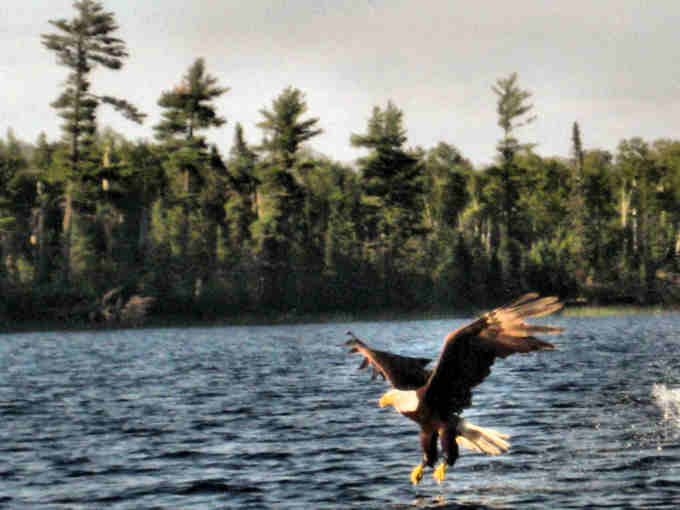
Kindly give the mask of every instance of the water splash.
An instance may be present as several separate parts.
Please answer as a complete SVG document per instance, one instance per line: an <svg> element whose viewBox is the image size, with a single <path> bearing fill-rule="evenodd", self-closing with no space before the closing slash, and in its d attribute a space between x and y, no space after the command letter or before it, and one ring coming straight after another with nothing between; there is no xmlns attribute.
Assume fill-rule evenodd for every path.
<svg viewBox="0 0 680 510"><path fill-rule="evenodd" d="M664 420L680 428L680 388L671 389L666 386L667 385L655 383L652 388L652 396L656 405L660 408Z"/></svg>

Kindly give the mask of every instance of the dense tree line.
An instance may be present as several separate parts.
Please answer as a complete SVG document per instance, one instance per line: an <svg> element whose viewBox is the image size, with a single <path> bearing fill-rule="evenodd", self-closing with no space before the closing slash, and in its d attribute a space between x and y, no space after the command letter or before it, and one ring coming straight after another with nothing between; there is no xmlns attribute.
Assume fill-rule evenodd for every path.
<svg viewBox="0 0 680 510"><path fill-rule="evenodd" d="M234 141L228 155L206 142L204 130L228 123L213 101L230 90L207 72L205 60L198 58L177 82L158 94L163 117L153 128L154 140L133 140L96 124L98 107L108 103L134 122L141 122L145 116L127 101L90 92L90 75L99 68L120 70L127 55L125 43L115 37L115 19L97 1L83 0L75 3L75 18L52 22L59 32L43 36L43 43L69 71L62 95L52 104L64 121L62 139L51 141L43 134L33 144L19 141L10 129L0 146L0 316L20 318L91 317L99 298L113 288L157 298L154 313L217 317L247 312L275 314L378 310L446 309L503 299L527 289L599 301L628 300L643 303L677 300L680 241L680 141L632 138L621 141L615 154L602 150L585 150L579 125L571 125L571 158L540 158L531 144L517 139L517 128L534 120L530 92L520 88L516 73L498 80L492 88L497 96L498 123L503 132L495 165L476 169L453 144L443 141L431 148L409 147L404 113L392 101L374 108L364 132L352 134L348 143L367 151L354 165L341 164L313 150L313 138L322 132L324 121L309 114L303 91L289 86L262 112L260 146L248 145L242 125L234 124Z"/></svg>

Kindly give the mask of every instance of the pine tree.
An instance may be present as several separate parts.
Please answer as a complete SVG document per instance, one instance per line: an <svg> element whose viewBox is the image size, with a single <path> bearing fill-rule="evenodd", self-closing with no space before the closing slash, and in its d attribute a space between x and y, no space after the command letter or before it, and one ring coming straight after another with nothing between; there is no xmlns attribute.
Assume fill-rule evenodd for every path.
<svg viewBox="0 0 680 510"><path fill-rule="evenodd" d="M111 70L119 70L128 56L125 43L112 35L118 30L113 13L105 11L101 4L92 0L82 0L73 3L78 15L71 20L62 19L49 21L60 31L55 34L42 34L43 46L57 54L59 64L70 69L64 91L52 105L63 119L64 140L69 146L69 167L66 177L67 184L63 228L63 278L69 282L71 277L71 242L73 214L73 197L76 187L91 179L98 166L98 159L91 154L96 130L96 110L101 103L107 103L133 121L141 123L145 115L125 100L109 96L94 95L90 90L90 74L98 65Z"/></svg>
<svg viewBox="0 0 680 510"><path fill-rule="evenodd" d="M303 120L299 117L305 114L308 108L304 100L304 94L298 89L288 87L273 101L271 110L263 109L259 111L265 118L257 125L263 130L265 135L260 150L269 155L269 161L279 166L285 171L290 172L296 164L298 150L303 143L322 133L322 129L317 127L319 119L315 118Z"/></svg>
<svg viewBox="0 0 680 510"><path fill-rule="evenodd" d="M37 251L35 259L36 271L35 281L40 285L47 283L57 268L59 234L58 229L60 216L58 206L58 200L61 186L51 178L57 148L57 144L49 143L44 132L38 138L32 160L32 165L37 174L36 190L37 194L37 223L35 230L37 246Z"/></svg>
<svg viewBox="0 0 680 510"><path fill-rule="evenodd" d="M662 172L659 197L663 210L661 219L664 233L665 253L665 269L680 272L680 140L661 139L654 142L655 159Z"/></svg>
<svg viewBox="0 0 680 510"><path fill-rule="evenodd" d="M656 226L660 213L659 208L660 204L658 191L661 178L661 170L652 157L649 145L640 138L636 137L631 139L621 141L618 147L617 160L617 173L622 203L621 208L623 221L624 210L630 217L624 231L624 243L626 256L625 269L630 278L630 283L638 285L644 296L640 294L639 298L644 301L655 300L655 278L657 259L661 256L653 250L656 243ZM623 200L628 200L627 207Z"/></svg>
<svg viewBox="0 0 680 510"><path fill-rule="evenodd" d="M200 183L201 171L208 160L209 151L204 137L198 133L207 129L224 125L227 121L218 115L213 102L230 89L217 86L217 78L206 73L204 58L199 58L190 67L180 84L170 91L163 92L157 104L163 108L162 121L155 126L156 136L164 145L165 149L171 154L171 161L176 169L181 173L181 193L190 195Z"/></svg>
<svg viewBox="0 0 680 510"><path fill-rule="evenodd" d="M179 229L174 238L177 253L183 265L184 289L180 292L187 296L196 293L198 260L189 256L198 254L202 249L191 250L191 221L202 221L201 194L215 182L214 169L211 164L211 153L204 136L199 134L207 129L224 125L227 121L217 113L214 101L230 89L217 86L217 79L206 72L204 58L198 58L190 67L180 83L172 90L163 92L157 104L163 108L162 119L154 128L158 139L166 156L165 166L171 181L171 188L174 192L174 205L169 212L174 219L174 226Z"/></svg>
<svg viewBox="0 0 680 510"><path fill-rule="evenodd" d="M504 135L496 148L502 155L504 161L511 161L516 153L521 149L531 149L534 144L520 144L515 135L515 130L531 123L536 119L535 115L529 115L534 105L526 102L532 97L531 92L522 89L517 85L518 77L517 73L512 73L506 78L501 78L496 81L496 85L491 88L498 97L497 106L498 124L503 130Z"/></svg>
<svg viewBox="0 0 680 510"><path fill-rule="evenodd" d="M521 178L514 156L521 150L530 150L534 145L527 143L521 144L516 137L515 130L532 122L537 117L529 115L534 105L527 102L532 95L529 91L523 90L517 85L518 77L516 72L505 78L498 79L492 90L498 97L497 102L498 124L503 129L503 137L497 145L501 158L500 166L490 169L489 173L497 183L497 190L501 193L498 198L501 205L501 223L504 227L499 246L505 269L504 291L513 294L517 292L521 273L521 249L515 229L518 222L518 212L517 203L519 199Z"/></svg>
<svg viewBox="0 0 680 510"><path fill-rule="evenodd" d="M284 251L290 255L290 248L305 242L307 226L299 215L305 208L305 193L301 172L305 171L299 161L299 151L305 142L322 133L322 129L317 127L318 118L300 119L307 111L308 107L300 90L288 87L273 101L271 110L261 109L264 120L257 124L265 133L259 150L263 155L258 172L258 177L261 183L258 193L258 223L267 224L270 235L288 237L290 244ZM296 240L294 235L296 229L301 234Z"/></svg>
<svg viewBox="0 0 680 510"><path fill-rule="evenodd" d="M10 236L15 222L15 218L12 213L12 197L9 191L9 185L14 173L4 141L0 139L0 291L5 291L7 273L5 261L8 254Z"/></svg>
<svg viewBox="0 0 680 510"><path fill-rule="evenodd" d="M587 274L585 251L585 208L584 185L585 178L584 171L584 160L585 156L582 144L579 124L575 121L572 128L572 140L571 191L568 205L570 222L570 261L573 266L572 270L580 284L584 284Z"/></svg>
<svg viewBox="0 0 680 510"><path fill-rule="evenodd" d="M194 238L193 244L197 246L193 255L194 259L202 261L199 275L205 283L210 280L217 269L218 257L218 242L219 232L224 231L226 227L225 203L227 202L230 176L223 159L216 146L210 146L209 164L206 185L202 187L198 197L197 222L191 227Z"/></svg>
<svg viewBox="0 0 680 510"><path fill-rule="evenodd" d="M258 125L265 133L260 149L262 156L257 175L259 181L257 209L258 219L252 226L253 238L257 244L256 251L259 257L264 282L261 299L270 307L293 307L298 305L300 298L293 272L296 258L303 260L307 246L309 226L305 221L305 190L302 184L299 151L304 143L323 132L317 127L318 118L301 119L308 109L303 92L288 86L273 102L271 110L264 109L260 111L264 118Z"/></svg>
<svg viewBox="0 0 680 510"><path fill-rule="evenodd" d="M364 238L381 271L384 284L384 297L391 303L407 296L406 289L400 288L399 276L408 273L408 268L416 267L413 257L420 249L420 242L427 231L424 225L424 166L419 157L403 148L407 138L403 123L403 113L390 100L384 110L376 106L368 123L366 134L353 134L350 140L353 146L368 149L369 155L359 160L364 201Z"/></svg>
<svg viewBox="0 0 680 510"><path fill-rule="evenodd" d="M14 135L13 129L9 128L7 134L7 144L0 144L0 244L0 265L5 266L9 273L9 277L17 283L20 279L18 262L21 258L32 259L28 233L31 229L32 208L36 196L35 176L27 172L29 165L19 142ZM0 272L2 274L4 267Z"/></svg>
<svg viewBox="0 0 680 510"><path fill-rule="evenodd" d="M255 172L258 159L256 153L250 149L245 140L242 124L237 123L235 128L234 141L230 153L230 158L228 165L230 186L231 192L226 207L227 214L230 224L229 236L232 246L241 253L250 239L250 226L257 217L257 189L259 182L255 176Z"/></svg>
<svg viewBox="0 0 680 510"><path fill-rule="evenodd" d="M125 142L121 148L121 158L123 165L120 174L124 191L121 205L126 209L126 221L137 231L136 242L130 241L130 259L138 269L142 268L151 245L150 241L151 227L151 206L165 190L167 185L161 159L162 159L151 143L145 141Z"/></svg>
<svg viewBox="0 0 680 510"><path fill-rule="evenodd" d="M440 142L436 147L428 151L425 167L427 178L426 192L427 196L426 210L432 228L437 229L444 227L458 228L461 215L470 198L467 181L472 171L472 164L463 158L457 148L445 142Z"/></svg>
<svg viewBox="0 0 680 510"><path fill-rule="evenodd" d="M614 224L617 216L615 196L616 192L612 176L612 155L608 152L600 150L590 150L584 156L584 181L583 185L584 201L585 251L589 269L586 283L613 281L619 272L620 266L616 262L620 257L621 250L618 242L620 229Z"/></svg>

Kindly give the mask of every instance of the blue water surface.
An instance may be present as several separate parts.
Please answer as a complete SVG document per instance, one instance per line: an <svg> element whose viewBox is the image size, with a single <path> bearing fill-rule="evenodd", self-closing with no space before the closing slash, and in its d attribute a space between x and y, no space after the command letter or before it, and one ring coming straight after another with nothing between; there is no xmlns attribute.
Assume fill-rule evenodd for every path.
<svg viewBox="0 0 680 510"><path fill-rule="evenodd" d="M476 390L473 407L464 414L471 422L512 434L510 452L492 457L465 451L441 486L428 473L419 487L412 487L407 476L421 456L416 425L389 409L379 409L375 404L387 385L358 370L359 358L347 355L343 345L348 328L375 347L410 355L436 358L444 335L465 320L381 322L13 334L0 337L0 507L15 509L56 509L381 508L678 508L680 504L680 390L680 317L672 313L601 317L555 317L547 322L568 328L556 339L559 349L497 361L491 376Z"/></svg>

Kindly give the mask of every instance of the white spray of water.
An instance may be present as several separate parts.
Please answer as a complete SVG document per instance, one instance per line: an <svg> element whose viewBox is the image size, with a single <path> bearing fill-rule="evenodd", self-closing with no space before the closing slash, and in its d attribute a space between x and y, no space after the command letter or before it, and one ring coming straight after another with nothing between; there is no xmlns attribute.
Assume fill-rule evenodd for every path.
<svg viewBox="0 0 680 510"><path fill-rule="evenodd" d="M656 404L661 410L664 420L669 422L674 425L680 427L680 388L670 389L665 384L654 384L652 388L652 396Z"/></svg>

